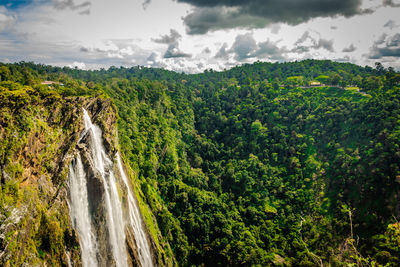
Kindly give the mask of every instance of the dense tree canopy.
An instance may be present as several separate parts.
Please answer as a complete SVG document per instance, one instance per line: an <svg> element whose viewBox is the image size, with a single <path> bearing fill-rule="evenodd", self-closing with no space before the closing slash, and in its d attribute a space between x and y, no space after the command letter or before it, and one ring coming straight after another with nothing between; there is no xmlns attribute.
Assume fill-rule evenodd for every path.
<svg viewBox="0 0 400 267"><path fill-rule="evenodd" d="M170 243L180 265L280 265L307 266L325 263L336 265L352 263L366 265L380 264L397 267L400 263L400 122L400 74L381 65L372 68L328 61L307 60L293 63L257 63L241 66L222 72L209 71L191 75L164 70L140 67L86 71L25 63L0 65L0 87L11 91L14 84L30 85L35 90L50 94L54 91L62 95L87 95L111 98L118 109L119 118L118 125L121 151L139 176L142 190L161 230L163 238ZM44 79L59 82L50 86L40 84ZM318 81L322 86L309 86Z"/></svg>

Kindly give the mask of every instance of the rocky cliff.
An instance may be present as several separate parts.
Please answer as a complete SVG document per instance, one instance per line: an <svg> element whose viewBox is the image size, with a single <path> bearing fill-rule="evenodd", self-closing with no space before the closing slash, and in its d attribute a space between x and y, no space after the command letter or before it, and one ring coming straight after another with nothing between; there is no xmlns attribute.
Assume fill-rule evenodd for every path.
<svg viewBox="0 0 400 267"><path fill-rule="evenodd" d="M104 185L91 161L88 149L90 142L89 137L83 135L85 128L83 120L83 107L87 110L94 124L101 128L104 151L110 159L115 160L118 150L118 145L116 123L117 117L115 109L110 100L97 98L73 97L65 98L53 93L41 94L27 87L17 88L1 89L0 100L0 174L1 178L0 207L0 265L7 266L81 266L82 260L78 234L71 221L70 210L69 166L74 163L77 154L82 155L82 162L88 178L87 184L91 214L100 251L99 265L109 266L117 264L110 253L112 249L107 242L110 234L105 225L104 195ZM135 236L131 228L125 227L126 244L121 243L127 250L128 262L132 265L141 265ZM152 261L155 265L169 265L171 260L166 259L156 237L149 235L146 229L146 238L150 245ZM119 194L121 195L124 215L127 211L127 188L121 185L121 171L115 171ZM148 226L156 228L150 220L141 223L145 230ZM122 163L124 169L132 182L132 171ZM134 192L141 194L134 185L129 185ZM136 203L140 203L142 210L145 204L135 199Z"/></svg>

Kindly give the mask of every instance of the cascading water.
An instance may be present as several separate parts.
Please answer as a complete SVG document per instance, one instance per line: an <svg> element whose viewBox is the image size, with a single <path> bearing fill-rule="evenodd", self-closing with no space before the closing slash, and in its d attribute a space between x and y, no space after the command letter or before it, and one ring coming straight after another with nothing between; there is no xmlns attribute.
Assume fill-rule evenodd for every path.
<svg viewBox="0 0 400 267"><path fill-rule="evenodd" d="M124 172L119 154L117 152L117 162L119 171L123 181L127 189L128 204L128 208L129 222L133 230L139 257L140 262L142 267L148 267L153 266L149 245L142 227L143 224L140 215L139 209L131 190L128 181L127 177Z"/></svg>
<svg viewBox="0 0 400 267"><path fill-rule="evenodd" d="M85 128L78 142L80 150L69 168L70 202L70 214L73 225L79 235L79 241L81 249L82 266L128 266L128 257L126 244L125 227L131 227L137 248L138 265L144 267L153 266L149 244L144 231L139 209L122 166L120 155L116 154L117 166L109 158L103 145L101 129L97 125L93 124L87 111L83 108L83 119ZM118 168L120 176L126 188L127 196L127 224L123 215L123 207L121 202L116 179L113 170L114 166ZM98 220L106 222L99 229ZM100 195L96 185L102 187ZM89 169L85 170L83 162ZM101 199L105 203L100 203ZM112 255L107 252L111 251Z"/></svg>
<svg viewBox="0 0 400 267"><path fill-rule="evenodd" d="M116 266L127 266L127 258L125 242L125 225L122 213L122 207L116 185L115 177L112 171L112 162L108 157L102 144L102 134L100 128L92 123L87 111L84 108L84 116L85 130L91 138L90 148L93 159L94 166L100 174L104 188L105 194L105 206L107 214L107 223L110 242Z"/></svg>
<svg viewBox="0 0 400 267"><path fill-rule="evenodd" d="M82 260L83 266L97 266L97 261L96 257L97 251L97 246L96 239L93 234L90 220L86 176L83 167L80 155L78 154L73 163L69 167L70 204L69 202L70 210L70 214L73 225L79 235L79 241L81 248Z"/></svg>

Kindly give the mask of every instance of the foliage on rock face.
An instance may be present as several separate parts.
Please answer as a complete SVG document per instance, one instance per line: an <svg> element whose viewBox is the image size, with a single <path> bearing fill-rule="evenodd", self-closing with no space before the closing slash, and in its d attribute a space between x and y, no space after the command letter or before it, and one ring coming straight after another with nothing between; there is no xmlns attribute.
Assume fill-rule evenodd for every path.
<svg viewBox="0 0 400 267"><path fill-rule="evenodd" d="M57 193L61 192L66 175L59 164L62 160L63 151L69 148L62 145L69 144L78 125L74 124L71 105L55 91L49 91L42 87L35 88L15 82L3 81L0 84L0 137L1 141L0 154L1 189L0 194L0 245L1 249L0 264L7 266L18 266L24 263L31 265L36 265L44 261L53 266L58 266L68 263L64 251L66 245L74 257L79 257L79 247L72 242L72 233L66 204L59 201Z"/></svg>
<svg viewBox="0 0 400 267"><path fill-rule="evenodd" d="M273 264L317 266L321 262L336 265L356 264L397 266L399 262L399 240L400 138L400 75L391 69L384 70L326 61L307 60L293 63L258 63L237 67L223 72L207 71L201 74L189 75L141 67L88 71L23 63L0 65L2 101L7 101L7 111L0 118L2 124L11 120L22 120L13 128L28 132L32 125L24 114L23 103L36 94L55 102L61 97L75 95L104 96L110 97L118 109L119 119L118 124L120 148L137 176L138 189L156 217L160 232L151 234L161 236L161 243L172 245L172 252L166 251L163 257L176 257L180 265L269 265ZM20 187L2 182L2 199L15 205ZM55 234L50 241L44 235L40 244L48 244L47 256L57 250L59 237ZM2 162L9 159L7 146L14 146L13 139L8 135L0 154ZM42 223L56 232L61 227L51 221L51 216ZM16 164L14 169L6 170L7 174L20 175L24 168ZM37 85L45 79L62 83L50 87ZM320 87L308 87L311 81L319 81L328 86ZM12 113L11 107L15 108L19 114Z"/></svg>
<svg viewBox="0 0 400 267"><path fill-rule="evenodd" d="M69 261L79 263L79 245L72 229L66 200L67 194L65 187L67 177L70 152L74 148L82 129L81 121L82 107L92 107L97 115L95 121L103 130L106 145L113 149L119 145L114 143L115 110L108 99L101 99L106 94L99 90L87 87L83 82L73 81L74 87L59 83L55 83L50 86L40 84L40 80L32 74L30 68L21 68L20 73L28 73L37 82L27 86L30 82L25 80L5 81L0 82L0 138L2 142L0 149L0 176L1 180L0 203L0 247L2 252L0 256L0 265L19 265L23 263L34 265L39 263L54 266L67 266ZM175 256L169 251L164 252L164 247L168 250L168 243L160 244L157 225L145 205L142 210L152 234L153 240L158 251L159 263L172 264ZM14 73L14 77L20 77Z"/></svg>

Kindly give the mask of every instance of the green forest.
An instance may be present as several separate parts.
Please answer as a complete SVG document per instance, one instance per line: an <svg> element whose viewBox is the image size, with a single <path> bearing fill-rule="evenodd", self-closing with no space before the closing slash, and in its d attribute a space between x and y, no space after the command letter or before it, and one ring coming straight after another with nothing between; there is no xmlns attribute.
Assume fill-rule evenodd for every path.
<svg viewBox="0 0 400 267"><path fill-rule="evenodd" d="M0 63L0 112L13 114L22 108L11 101L38 96L51 102L74 96L109 99L117 110L119 146L124 158L137 175L139 186L158 226L160 238L170 246L179 266L400 266L400 73L379 63L373 67L323 60L307 60L297 62L277 63L258 62L239 66L220 72L210 69L198 74L188 74L139 66L130 68L118 67L96 70L82 70L65 67L61 68L27 62L8 64ZM3 213L11 194L17 194L18 187L13 187L1 178L0 212ZM0 160L4 163L7 159L9 142L0 140ZM30 125L24 114L17 114L19 125ZM8 116L0 116L0 131L6 127Z"/></svg>

